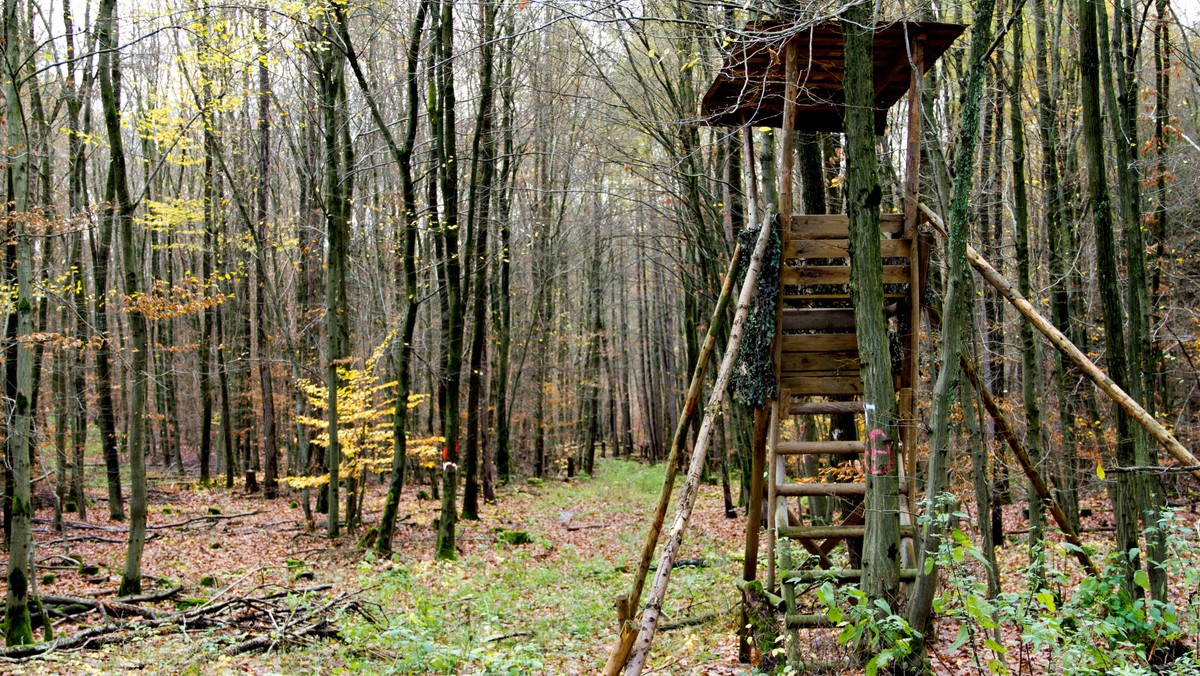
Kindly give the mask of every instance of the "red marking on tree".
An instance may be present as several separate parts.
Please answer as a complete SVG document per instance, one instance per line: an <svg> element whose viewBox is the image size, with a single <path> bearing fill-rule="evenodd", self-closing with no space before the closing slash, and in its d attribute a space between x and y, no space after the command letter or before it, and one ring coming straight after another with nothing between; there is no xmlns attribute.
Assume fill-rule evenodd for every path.
<svg viewBox="0 0 1200 676"><path fill-rule="evenodd" d="M893 453L891 443L883 429L873 429L869 434L866 446L865 459L866 471L870 474L876 476L885 475L893 468ZM885 463L881 467L880 455L884 458Z"/></svg>

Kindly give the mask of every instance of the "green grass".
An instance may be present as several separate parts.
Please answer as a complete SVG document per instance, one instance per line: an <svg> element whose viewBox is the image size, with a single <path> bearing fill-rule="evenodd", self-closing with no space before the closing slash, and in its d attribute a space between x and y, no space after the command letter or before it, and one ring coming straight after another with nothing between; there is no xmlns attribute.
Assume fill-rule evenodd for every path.
<svg viewBox="0 0 1200 676"><path fill-rule="evenodd" d="M388 609L389 619L384 629L357 622L343 632L350 645L363 650L384 649L397 659L364 664L362 669L402 674L462 674L595 673L615 635L615 615L611 600L629 585L637 549L644 535L644 518L630 518L634 512L651 513L661 484L662 468L610 460L599 464L597 477L569 483L549 482L534 490L534 498L520 507L533 523L527 524L535 544L518 547L498 545L469 554L454 563L396 562L391 570L363 575L363 585L375 585L374 597ZM668 612L684 614L710 612L724 607L736 593L729 565L716 565L703 568L683 568L673 572ZM563 510L571 510L577 522L613 521L619 525L604 529L608 544L593 542L590 536L562 542L546 524L555 524ZM695 657L704 657L704 641L697 643L692 632L676 642L671 635L660 638L662 646L692 651ZM698 533L694 538L707 556L720 563L727 548Z"/></svg>

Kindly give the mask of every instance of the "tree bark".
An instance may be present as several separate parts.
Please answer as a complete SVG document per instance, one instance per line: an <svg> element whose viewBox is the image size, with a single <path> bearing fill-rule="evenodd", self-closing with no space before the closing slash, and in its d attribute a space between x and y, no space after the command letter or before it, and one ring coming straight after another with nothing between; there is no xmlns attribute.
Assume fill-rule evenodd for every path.
<svg viewBox="0 0 1200 676"><path fill-rule="evenodd" d="M879 222L881 193L876 170L873 56L874 17L870 3L859 2L849 6L841 18L845 44L845 83L846 193L849 228L850 286L864 395L864 431L886 455L886 465L868 466L863 553L862 591L872 600L882 600L894 609L899 589L900 534L898 462L893 461L893 443L899 440L888 331L883 304L882 265Z"/></svg>
<svg viewBox="0 0 1200 676"><path fill-rule="evenodd" d="M9 264L15 264L16 290L15 309L9 321L15 320L14 347L8 351L17 358L6 360L6 369L15 385L11 407L7 407L11 422L7 432L8 463L11 468L11 496L5 606L5 636L8 647L33 643L29 608L33 583L31 566L33 505L31 499L31 455L33 448L33 346L28 340L34 332L33 313L33 235L25 213L28 209L30 149L21 109L21 86L18 79L24 73L20 10L18 0L6 0L3 17L7 68L5 82L8 168L7 175L8 194L6 214L9 231L15 234L15 251L10 252Z"/></svg>

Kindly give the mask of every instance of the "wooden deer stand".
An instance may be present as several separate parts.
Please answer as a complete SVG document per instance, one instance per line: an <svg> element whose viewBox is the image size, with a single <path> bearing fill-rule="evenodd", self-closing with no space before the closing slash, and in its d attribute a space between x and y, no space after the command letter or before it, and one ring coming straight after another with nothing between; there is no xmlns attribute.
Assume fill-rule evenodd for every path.
<svg viewBox="0 0 1200 676"><path fill-rule="evenodd" d="M862 457L862 469L880 466L880 460L900 471L892 499L899 499L903 546L889 549L913 575L913 522L908 497L915 495L916 432L914 388L918 382L919 321L931 236L920 231L926 219L916 202L920 156L920 78L963 31L963 26L912 22L880 25L874 33L874 118L877 132L883 132L888 110L910 90L903 213L881 215L882 282L892 347L890 353L900 428L899 449L849 438L826 441L787 440L785 417L869 416L872 407L864 402L854 311L850 299L849 216L793 213L794 131L842 131L844 62L842 31L837 22L807 26L775 20L746 25L704 98L701 111L711 126L742 126L748 150L752 126L781 128L778 217L762 229L742 290L729 344L693 455L689 475L636 636L630 621L661 524L674 475L670 468L631 595L617 599L624 629L604 671L613 675L624 666L627 676L641 673L655 629L672 562L694 501L693 476L701 465L707 440L705 434L728 379L769 230L774 227L782 244L779 297L772 348L777 397L757 409L744 581L756 578L764 467L766 472L768 591L782 583L791 662L801 669L796 629L830 627L824 613L802 612L795 586L823 575L842 582L857 582L862 570L834 564L832 554L839 543L848 542L852 560L867 533L863 517L871 499L863 480L789 482L786 457L826 458L832 467ZM787 499L841 498L848 505L838 523L803 523ZM793 563L788 546L778 547L780 540L795 541L811 554L806 560L818 568L806 571ZM754 186L750 181L751 220L756 222ZM702 381L703 359L691 388ZM688 407L695 406L695 392L690 392Z"/></svg>
<svg viewBox="0 0 1200 676"><path fill-rule="evenodd" d="M884 497L869 489L863 473L897 470L899 482L876 482L898 491L887 504L899 504L900 546L889 545L904 581L915 578L913 500L916 494L917 430L914 390L920 382L918 367L920 315L932 237L921 229L927 219L918 206L921 130L920 79L965 29L960 25L902 22L877 26L873 40L876 133L884 131L888 110L909 92L902 213L880 215L883 292L900 435L898 449L886 439L859 439L860 426L846 418L871 415L872 405L864 401L855 316L850 291L849 217L845 214L797 214L793 205L794 132L841 132L844 115L844 47L841 26L837 21L805 27L785 22L763 22L747 26L743 34L755 37L737 41L704 98L702 110L711 125L768 126L780 128L779 213L782 265L773 352L778 396L763 407L768 423L758 428L765 433L767 590L774 592L778 581L785 610L789 662L797 669L804 668L796 630L829 628L834 625L820 607L797 597L797 588L826 578L839 583L858 583L863 573L859 560L864 541L888 544L868 536L864 513ZM787 418L795 418L809 429L839 427L840 437L825 441L789 439ZM748 525L744 580L752 581L757 572L758 522L750 521ZM787 459L799 456L823 472L801 481L790 481ZM833 510L810 509L822 499L840 502L842 514L826 523ZM791 542L807 552L802 561L793 560ZM756 481L753 504L761 503L762 485ZM844 558L833 555L842 542L848 546ZM755 439L757 456L764 439Z"/></svg>

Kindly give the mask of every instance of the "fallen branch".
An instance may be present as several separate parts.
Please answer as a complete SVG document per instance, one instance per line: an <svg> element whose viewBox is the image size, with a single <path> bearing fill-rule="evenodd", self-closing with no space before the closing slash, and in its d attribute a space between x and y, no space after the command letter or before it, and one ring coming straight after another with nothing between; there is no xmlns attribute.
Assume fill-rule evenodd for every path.
<svg viewBox="0 0 1200 676"><path fill-rule="evenodd" d="M529 636L533 635L532 631L519 631L487 638L483 640L483 644L492 643L514 638Z"/></svg>
<svg viewBox="0 0 1200 676"><path fill-rule="evenodd" d="M203 522L214 522L220 520L224 520L235 519L262 513L262 509L226 515L220 514L208 514L179 521L165 524L147 526L147 530L156 530L186 526L192 523Z"/></svg>
<svg viewBox="0 0 1200 676"><path fill-rule="evenodd" d="M717 612L710 612L673 621L665 622L658 627L658 632L666 632L676 629L704 624L715 620L721 617L725 613Z"/></svg>
<svg viewBox="0 0 1200 676"><path fill-rule="evenodd" d="M1106 469L1107 473L1117 474L1126 473L1136 473L1140 472L1161 474L1180 473L1191 473L1200 471L1200 465L1182 466L1168 466L1153 465L1149 466L1135 466L1117 467Z"/></svg>
<svg viewBox="0 0 1200 676"><path fill-rule="evenodd" d="M568 531L572 532L587 529L608 528L613 526L615 524L564 524L564 528Z"/></svg>
<svg viewBox="0 0 1200 676"><path fill-rule="evenodd" d="M286 589L252 597L242 596L166 614L137 606L128 601L161 600L165 592L107 602L75 597L42 596L43 603L76 604L98 610L105 619L104 623L55 640L31 645L16 646L0 650L0 658L15 660L25 659L61 650L98 648L106 644L132 639L140 632L174 625L183 631L216 627L227 627L253 636L227 648L225 654L234 655L271 649L276 646L293 644L313 638L335 637L338 632L331 619L339 614L354 613L373 623L374 617L353 594L342 594L317 605L293 600L308 593L330 589L330 584L297 589ZM131 614L139 619L121 623L109 621L110 613L114 615Z"/></svg>

